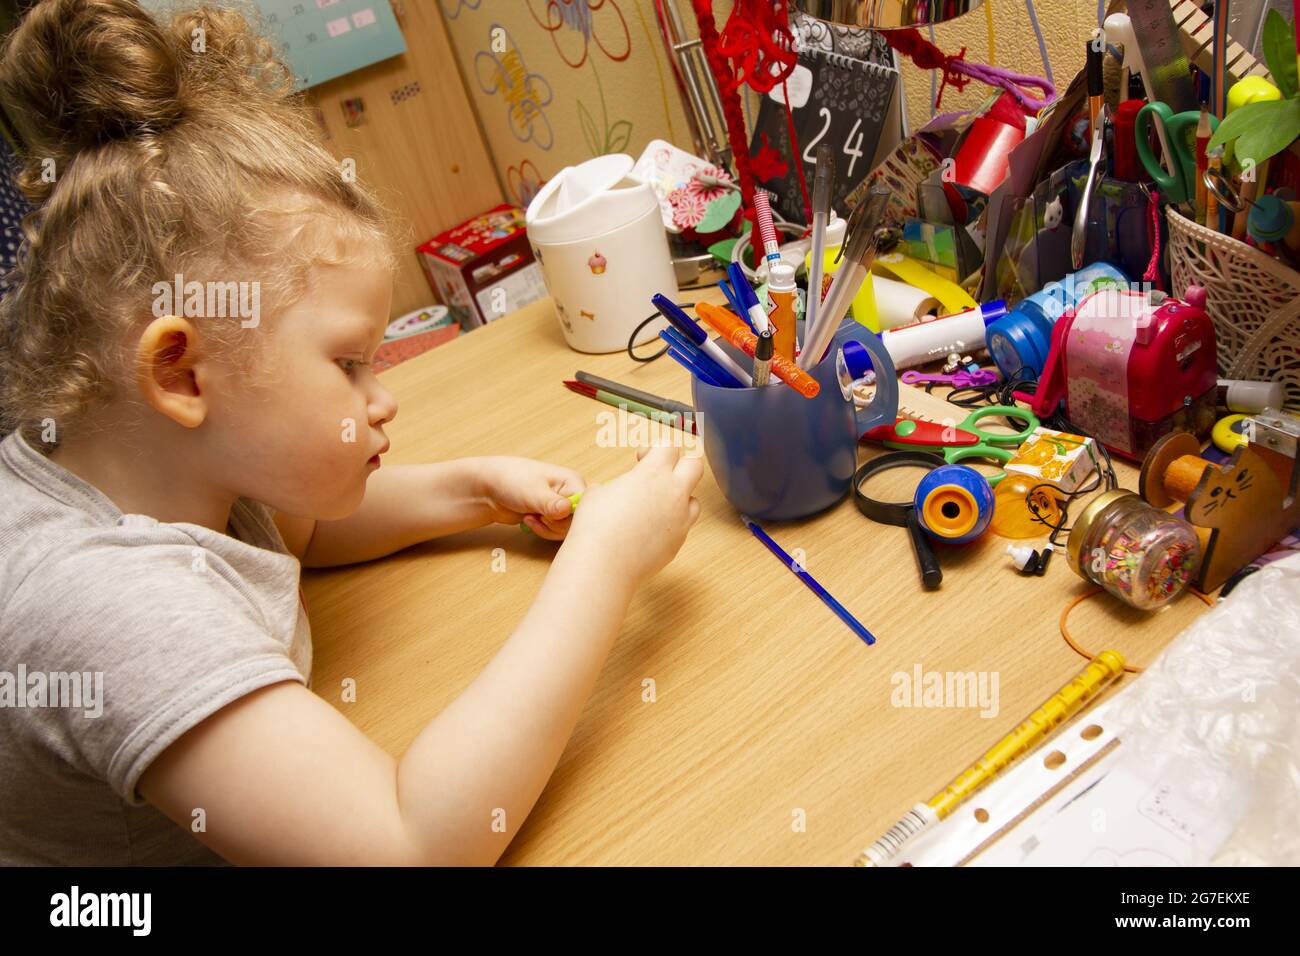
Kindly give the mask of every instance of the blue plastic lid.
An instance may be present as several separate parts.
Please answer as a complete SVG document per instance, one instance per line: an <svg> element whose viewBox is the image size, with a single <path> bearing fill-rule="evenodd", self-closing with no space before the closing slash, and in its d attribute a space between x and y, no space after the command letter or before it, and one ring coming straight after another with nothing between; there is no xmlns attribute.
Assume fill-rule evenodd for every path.
<svg viewBox="0 0 1300 956"><path fill-rule="evenodd" d="M1265 195L1256 199L1248 217L1248 232L1259 241L1274 242L1283 239L1289 232L1294 222L1294 218L1288 205L1275 195Z"/></svg>
<svg viewBox="0 0 1300 956"><path fill-rule="evenodd" d="M860 342L849 340L843 344L842 349L845 369L853 382L857 381L866 375L873 367L869 352Z"/></svg>
<svg viewBox="0 0 1300 956"><path fill-rule="evenodd" d="M1051 321L1037 312L1015 310L1007 314L989 327L986 336L987 348L1004 378L1009 378L1024 368L1028 368L1037 376L1041 374L1050 350L1051 336Z"/></svg>
<svg viewBox="0 0 1300 956"><path fill-rule="evenodd" d="M986 328L1003 316L1007 314L1008 310L1004 299L996 299L984 304L979 307L983 316Z"/></svg>

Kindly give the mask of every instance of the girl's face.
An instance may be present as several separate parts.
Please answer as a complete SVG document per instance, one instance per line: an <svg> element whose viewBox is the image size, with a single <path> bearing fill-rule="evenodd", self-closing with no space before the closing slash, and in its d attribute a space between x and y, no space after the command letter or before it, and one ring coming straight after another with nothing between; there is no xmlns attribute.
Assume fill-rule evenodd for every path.
<svg viewBox="0 0 1300 956"><path fill-rule="evenodd" d="M389 448L382 427L395 416L398 403L372 372L371 363L387 325L391 301L391 275L385 270L360 266L331 266L314 269L307 293L289 308L266 318L266 327L246 330L262 336L254 372L232 367L212 403L216 458L231 465L227 487L288 514L326 520L344 518L360 505L368 478L379 466L379 456Z"/></svg>

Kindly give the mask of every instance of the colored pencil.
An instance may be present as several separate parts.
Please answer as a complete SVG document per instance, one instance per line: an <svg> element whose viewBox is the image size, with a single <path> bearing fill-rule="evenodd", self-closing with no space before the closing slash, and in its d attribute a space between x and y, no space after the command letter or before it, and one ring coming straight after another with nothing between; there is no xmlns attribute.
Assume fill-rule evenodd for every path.
<svg viewBox="0 0 1300 956"><path fill-rule="evenodd" d="M688 404L663 397L611 380L580 370L575 373L577 381L617 395L621 395L649 406L671 412L677 412L685 416L694 415L694 408Z"/></svg>
<svg viewBox="0 0 1300 956"><path fill-rule="evenodd" d="M566 388L576 393L655 421L668 424L692 434L696 433L696 427L693 418L687 418L678 412L671 412L649 406L577 381L567 380L563 383Z"/></svg>

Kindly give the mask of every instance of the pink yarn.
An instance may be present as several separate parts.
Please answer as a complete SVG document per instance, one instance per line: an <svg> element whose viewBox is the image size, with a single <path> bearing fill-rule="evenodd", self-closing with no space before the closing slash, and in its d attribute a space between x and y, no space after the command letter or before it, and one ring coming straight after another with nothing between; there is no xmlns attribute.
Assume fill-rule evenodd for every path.
<svg viewBox="0 0 1300 956"><path fill-rule="evenodd" d="M1142 277L1144 281L1152 282L1154 289L1163 291L1158 264L1160 260L1160 245L1159 214L1158 210L1159 202L1158 192L1154 188L1150 190L1149 207L1151 213L1150 230L1152 245L1152 256Z"/></svg>

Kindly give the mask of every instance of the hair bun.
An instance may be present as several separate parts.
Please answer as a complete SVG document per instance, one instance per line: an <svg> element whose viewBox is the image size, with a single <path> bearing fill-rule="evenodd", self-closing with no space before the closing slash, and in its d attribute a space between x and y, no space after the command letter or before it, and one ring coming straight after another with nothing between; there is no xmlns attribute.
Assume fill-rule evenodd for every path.
<svg viewBox="0 0 1300 956"><path fill-rule="evenodd" d="M183 110L183 70L174 43L136 0L40 0L8 38L0 65L0 96L23 141L29 166L51 157L61 166L82 150L118 138L163 130L177 121ZM33 177L23 176L20 180L26 188Z"/></svg>

